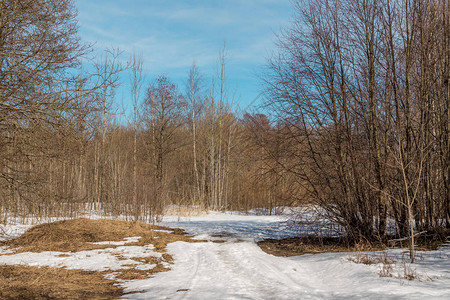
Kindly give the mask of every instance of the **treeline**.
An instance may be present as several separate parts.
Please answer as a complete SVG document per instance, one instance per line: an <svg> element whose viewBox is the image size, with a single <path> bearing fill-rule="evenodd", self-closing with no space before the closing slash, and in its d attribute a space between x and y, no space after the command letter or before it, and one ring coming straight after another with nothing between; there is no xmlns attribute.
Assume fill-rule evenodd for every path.
<svg viewBox="0 0 450 300"><path fill-rule="evenodd" d="M450 57L450 12L449 1L381 0L315 0L311 1L296 1L296 16L294 22L280 34L278 40L279 52L271 61L267 75L268 95L267 105L277 119L289 125L279 133L284 137L283 154L278 165L283 171L295 177L305 199L321 207L324 214L342 226L351 240L384 240L386 236L395 232L402 237L418 232L450 227L450 155L449 151Z"/></svg>
<svg viewBox="0 0 450 300"><path fill-rule="evenodd" d="M218 73L209 83L194 65L186 77L186 86L176 86L166 75L144 81L142 59L134 54L125 65L117 50L108 51L91 66L83 69L91 48L84 46L78 37L76 11L72 1L31 0L1 1L0 26L0 205L2 219L12 216L74 216L83 211L92 210L109 215L125 215L135 219L149 219L161 214L171 205L223 210L230 209L245 210L258 207L271 209L283 205L313 204L323 216L340 225L350 240L384 240L394 232L401 237L421 231L450 227L449 109L450 25L449 1L385 0L320 0L295 2L296 16L291 26L283 30L278 39L279 52L270 60L268 72L262 76L267 86L265 109L268 115L237 113L227 87L225 54L221 53L218 60ZM132 113L126 117L115 112L114 95L124 77L131 82Z"/></svg>
<svg viewBox="0 0 450 300"><path fill-rule="evenodd" d="M218 73L209 84L203 79L197 67L193 66L186 78L186 86L178 87L168 77L160 76L145 82L143 74L143 62L139 56L133 54L128 63L123 63L123 55L117 50L106 51L90 64L89 59L92 48L83 44L78 37L77 16L73 1L31 0L17 1L1 1L0 26L0 211L3 222L9 217L25 217L74 216L87 211L110 215L123 215L138 219L148 219L163 214L165 209L171 205L197 207L201 209L247 209L257 207L271 208L289 203L289 198L282 197L283 185L264 171L252 133L255 129L252 116L238 117L233 109L226 84L225 53L220 53L218 61ZM131 82L132 116L125 116L117 112L114 96L124 77ZM276 191L270 188L277 185Z"/></svg>

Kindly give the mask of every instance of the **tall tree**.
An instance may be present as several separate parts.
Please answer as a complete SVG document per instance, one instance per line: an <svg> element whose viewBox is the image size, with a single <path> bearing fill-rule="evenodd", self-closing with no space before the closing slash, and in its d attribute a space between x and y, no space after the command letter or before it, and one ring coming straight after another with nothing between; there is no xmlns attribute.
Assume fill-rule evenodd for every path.
<svg viewBox="0 0 450 300"><path fill-rule="evenodd" d="M167 197L167 189L168 183L165 178L166 172L166 164L169 156L183 144L176 138L177 131L180 127L185 124L185 111L187 107L185 99L179 92L177 86L164 76L160 76L149 86L144 104L144 118L151 137L147 143L152 154L154 170L154 179L155 177L153 197L161 214L163 207Z"/></svg>
<svg viewBox="0 0 450 300"><path fill-rule="evenodd" d="M414 235L417 230L443 226L446 222L435 222L448 218L435 207L446 207L446 202L433 196L439 194L441 199L448 199L448 137L447 133L448 123L448 54L448 19L448 1L419 1L411 0L391 1L349 0L343 1L327 0L295 1L297 14L291 27L285 29L279 37L279 54L270 61L270 73L268 79L268 106L272 108L281 122L288 125L288 138L296 145L296 164L280 164L285 172L289 172L303 183L312 201L323 208L331 218L345 229L346 236L353 240L377 238L384 241L387 234L387 215L395 219L397 235L410 237L411 258L414 262Z"/></svg>
<svg viewBox="0 0 450 300"><path fill-rule="evenodd" d="M198 168L197 155L197 116L200 105L201 107L202 78L200 74L199 70L195 63L191 67L189 74L186 97L188 99L190 99L191 106L192 138L193 167L194 171L195 181L195 190L193 194L193 203L197 205L197 199L201 203L203 203L204 198L201 191L200 182L200 177Z"/></svg>
<svg viewBox="0 0 450 300"><path fill-rule="evenodd" d="M78 34L77 13L72 0L55 1L49 0L5 0L0 3L0 179L0 185L10 191L2 199L7 199L11 196L17 200L30 199L31 195L25 196L27 188L39 188L44 193L43 182L47 176L31 174L39 169L33 167L39 157L60 155L65 150L60 148L49 149L46 144L47 137L58 136L57 132L62 133L67 126L83 107L89 107L89 104L82 104L93 99L85 96L89 91L86 87L87 78L76 75L82 56L87 53L88 48L81 43ZM35 197L41 193L35 192Z"/></svg>
<svg viewBox="0 0 450 300"><path fill-rule="evenodd" d="M130 79L131 83L131 89L133 100L133 198L133 202L135 213L135 219L137 220L140 213L138 208L137 189L137 141L138 119L139 100L141 91L143 84L143 60L142 55L137 56L134 52L130 63L131 75Z"/></svg>

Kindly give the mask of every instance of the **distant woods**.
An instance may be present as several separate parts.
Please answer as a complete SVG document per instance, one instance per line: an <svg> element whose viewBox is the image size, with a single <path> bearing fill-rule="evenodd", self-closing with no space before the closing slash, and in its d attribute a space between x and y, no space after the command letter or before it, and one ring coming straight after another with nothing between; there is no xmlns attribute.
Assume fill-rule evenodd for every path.
<svg viewBox="0 0 450 300"><path fill-rule="evenodd" d="M258 207L270 209L284 205L312 204L343 228L351 239L381 239L395 227L400 237L411 233L414 225L418 231L450 226L449 110L450 10L448 1L364 1L354 0L342 1L320 0L295 2L295 19L278 37L278 53L270 59L267 72L261 76L266 84L264 114L238 113L226 77L226 56L223 52L218 55L217 72L211 81L194 65L186 75L185 85L177 86L169 77L144 78L142 57L135 55L126 64L119 51L109 50L88 69L86 59L90 51L79 39L76 14L73 1L32 0L14 1L1 1L0 24L0 204L2 218L9 216L73 216L84 210L94 210L109 215L124 215L137 219L147 219L161 215L170 204L220 210L232 209L245 210ZM114 113L114 96L121 79L127 78L131 84L129 96L132 115L126 119Z"/></svg>
<svg viewBox="0 0 450 300"><path fill-rule="evenodd" d="M187 75L184 86L177 86L166 76L144 79L142 58L135 54L127 64L122 54L115 50L106 51L92 62L87 60L92 48L84 45L78 35L77 14L73 1L33 0L15 1L1 1L0 25L0 211L3 222L8 217L22 217L75 216L79 213L92 210L107 215L124 215L136 219L148 219L162 214L166 207L173 204L219 210L264 207L272 208L283 203L264 182L251 139L253 126L249 119L238 118L232 110L230 94L226 82L226 68L225 53L218 55L218 71L212 80L206 80L195 65ZM133 116L116 115L114 97L118 87L124 78L132 84L129 93Z"/></svg>

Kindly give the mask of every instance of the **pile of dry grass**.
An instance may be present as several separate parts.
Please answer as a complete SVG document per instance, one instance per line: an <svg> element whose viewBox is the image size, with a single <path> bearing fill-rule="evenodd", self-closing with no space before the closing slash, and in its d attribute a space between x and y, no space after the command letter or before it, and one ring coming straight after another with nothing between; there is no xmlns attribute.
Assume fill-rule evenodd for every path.
<svg viewBox="0 0 450 300"><path fill-rule="evenodd" d="M140 222L132 222L116 220L103 220L75 219L39 225L32 228L18 238L0 243L3 246L9 246L14 252L6 255L23 252L36 252L49 251L74 252L88 250L120 247L116 245L103 245L93 244L94 242L115 241L122 241L128 237L141 237L137 242L126 243L126 246L143 246L152 244L158 252L163 253L160 258L150 256L132 258L141 263L157 265L152 269L143 271L135 269L131 266L115 272L117 280L128 280L148 278L159 272L169 271L168 265L173 264L173 259L166 251L167 244L175 241L196 242L201 242L190 238L183 230L151 225ZM42 268L18 266L0 266L0 299L111 299L116 298L123 294L123 290L117 286L118 281L109 280L104 277L108 272L91 272L76 270L69 270L58 268ZM116 255L120 260L120 252ZM68 255L62 252L61 256Z"/></svg>
<svg viewBox="0 0 450 300"><path fill-rule="evenodd" d="M101 273L76 270L69 270L58 268L14 266L0 266L0 299L115 299L124 294L122 289L112 280L105 279Z"/></svg>
<svg viewBox="0 0 450 300"><path fill-rule="evenodd" d="M183 230L151 225L141 222L134 222L104 219L100 220L93 220L81 218L80 219L61 221L39 225L32 228L18 238L0 243L0 245L7 246L15 249L15 253L24 252L58 251L69 252L118 247L113 245L97 245L92 243L96 242L111 241L121 241L128 237L137 236L141 237L138 242L126 244L140 246L153 244L158 251L163 252L167 244L176 241L192 241ZM170 231L170 233L166 232L161 232L160 230Z"/></svg>

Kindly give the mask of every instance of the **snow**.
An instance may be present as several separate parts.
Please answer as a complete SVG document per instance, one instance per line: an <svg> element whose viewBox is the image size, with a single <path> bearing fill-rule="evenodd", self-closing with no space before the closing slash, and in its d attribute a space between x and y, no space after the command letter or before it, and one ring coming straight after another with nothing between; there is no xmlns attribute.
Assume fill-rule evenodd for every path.
<svg viewBox="0 0 450 300"><path fill-rule="evenodd" d="M168 245L167 250L174 258L174 264L170 265L171 271L156 273L153 278L120 282L127 292L139 291L124 295L124 299L339 299L450 299L450 245L443 245L439 250L427 252L417 251L417 264L409 265L404 249L391 249L386 254L396 262L391 271L392 277L380 277L381 264L367 265L354 263L348 259L357 253L329 253L288 257L277 257L267 254L260 249L255 242L267 238L291 237L297 235L298 231L290 226L288 215L268 216L253 214L245 215L234 213L222 213L213 212L203 215L186 217L170 216L164 217L160 225L182 228L199 239L208 240L201 243L174 242ZM8 254L12 250L4 247L0 248L0 264L16 264L40 266L53 266L96 271L110 271L106 277L114 279L115 271L126 267L144 270L153 269L155 265L142 263L131 259L138 257L161 257L161 253L155 252L152 244L144 247L125 245L139 239L139 237L131 237L120 242L107 242L120 247L78 252L51 252ZM404 279L405 269L416 274L417 279L411 281ZM381 251L367 255L384 255Z"/></svg>
<svg viewBox="0 0 450 300"><path fill-rule="evenodd" d="M9 239L13 239L18 237L24 233L34 225L11 224L7 224L9 225L0 225L0 233L1 233L0 237L0 241L4 241Z"/></svg>
<svg viewBox="0 0 450 300"><path fill-rule="evenodd" d="M141 237L128 237L123 240L125 241L107 241L97 242L93 242L90 244L103 245L125 245L125 244L138 242Z"/></svg>
<svg viewBox="0 0 450 300"><path fill-rule="evenodd" d="M448 257L434 262L439 264L447 260L447 266L440 266L440 272L447 272L446 276L425 282L400 280L392 278L380 278L377 273L379 267L352 263L347 260L348 253L308 255L287 258L271 256L261 251L255 243L245 241L234 243L193 243L176 242L169 245L168 249L175 259L175 263L169 272L157 274L154 278L134 281L126 283L127 291L139 290L143 293L126 295L126 299L274 299L410 299L449 299L450 295L448 269Z"/></svg>
<svg viewBox="0 0 450 300"><path fill-rule="evenodd" d="M64 267L68 269L77 269L89 271L110 271L129 268L129 265L135 265L140 268L149 268L149 266L132 259L135 258L152 256L160 259L161 253L153 251L154 249L153 245L147 245L145 246L121 246L116 248L112 248L73 252L44 251L39 253L27 252L9 255L0 255L0 264L14 265L13 264L32 266ZM0 254L7 254L7 252L0 252Z"/></svg>
<svg viewBox="0 0 450 300"><path fill-rule="evenodd" d="M156 232L171 233L173 232L169 230L153 230Z"/></svg>
<svg viewBox="0 0 450 300"><path fill-rule="evenodd" d="M270 238L284 238L298 236L298 231L290 225L290 219L289 215L266 216L262 215L251 215L228 212L224 213L214 212L210 212L205 215L185 217L169 216L165 216L159 226L176 227L184 229L188 234L196 236L199 239L217 239L222 240L235 239L250 241L258 241Z"/></svg>

